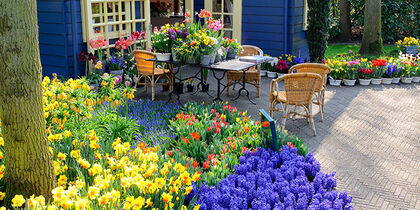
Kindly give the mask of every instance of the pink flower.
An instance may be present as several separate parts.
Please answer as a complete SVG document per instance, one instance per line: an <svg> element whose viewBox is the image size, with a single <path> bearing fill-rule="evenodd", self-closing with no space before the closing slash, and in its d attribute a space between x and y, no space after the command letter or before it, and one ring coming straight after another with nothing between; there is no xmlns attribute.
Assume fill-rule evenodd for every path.
<svg viewBox="0 0 420 210"><path fill-rule="evenodd" d="M115 42L115 49L117 50L121 50L122 48L121 43L119 40Z"/></svg>
<svg viewBox="0 0 420 210"><path fill-rule="evenodd" d="M126 87L130 86L131 82L130 84L130 81L127 80L125 83L125 86L128 86Z"/></svg>
<svg viewBox="0 0 420 210"><path fill-rule="evenodd" d="M106 43L106 42L102 36L99 36L96 42L96 43L98 47L103 47Z"/></svg>
<svg viewBox="0 0 420 210"><path fill-rule="evenodd" d="M132 37L130 37L132 36L128 37L126 41L127 45L127 46L131 46L133 43Z"/></svg>
<svg viewBox="0 0 420 210"><path fill-rule="evenodd" d="M349 50L349 53L352 54L354 52L351 50Z"/></svg>
<svg viewBox="0 0 420 210"><path fill-rule="evenodd" d="M89 45L92 46L90 47L94 49L98 47L97 46L94 40L92 39L90 39L89 41Z"/></svg>
<svg viewBox="0 0 420 210"><path fill-rule="evenodd" d="M115 77L114 80L115 85L117 85L119 82L119 78Z"/></svg>
<svg viewBox="0 0 420 210"><path fill-rule="evenodd" d="M154 33L158 33L158 29L155 25L154 29Z"/></svg>

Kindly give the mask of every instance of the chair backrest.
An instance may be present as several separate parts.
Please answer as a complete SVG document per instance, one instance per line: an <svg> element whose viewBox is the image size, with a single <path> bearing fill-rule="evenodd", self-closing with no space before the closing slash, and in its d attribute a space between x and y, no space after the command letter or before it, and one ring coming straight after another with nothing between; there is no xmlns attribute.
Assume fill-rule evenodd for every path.
<svg viewBox="0 0 420 210"><path fill-rule="evenodd" d="M322 87L325 87L326 85L326 80L327 76L331 69L326 65L317 63L301 63L303 64L299 64L292 66L289 70L289 74L293 72L300 73L316 73L320 75L321 75L321 79L317 85L316 86L315 92L317 92L321 91Z"/></svg>
<svg viewBox="0 0 420 210"><path fill-rule="evenodd" d="M258 55L262 56L263 54L262 50L259 48L255 46L249 45L242 45L243 50L240 54L239 56L249 56Z"/></svg>
<svg viewBox="0 0 420 210"><path fill-rule="evenodd" d="M294 74L287 74L283 77L285 85L286 99L286 104L301 105L308 105L311 103L313 94L314 94L316 85L321 79L321 75L314 73L296 73Z"/></svg>
<svg viewBox="0 0 420 210"><path fill-rule="evenodd" d="M154 62L152 61L146 61L146 59L152 59L156 57L154 53L148 51L142 50L136 50L132 53L134 53L137 69L139 74L153 74L154 70Z"/></svg>

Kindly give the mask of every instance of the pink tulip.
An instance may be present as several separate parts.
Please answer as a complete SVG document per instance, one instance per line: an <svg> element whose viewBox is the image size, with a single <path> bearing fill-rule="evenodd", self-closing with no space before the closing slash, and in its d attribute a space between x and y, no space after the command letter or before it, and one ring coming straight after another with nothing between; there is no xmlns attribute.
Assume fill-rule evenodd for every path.
<svg viewBox="0 0 420 210"><path fill-rule="evenodd" d="M126 87L130 86L131 82L130 84L130 81L127 80L125 83L125 86L128 86Z"/></svg>

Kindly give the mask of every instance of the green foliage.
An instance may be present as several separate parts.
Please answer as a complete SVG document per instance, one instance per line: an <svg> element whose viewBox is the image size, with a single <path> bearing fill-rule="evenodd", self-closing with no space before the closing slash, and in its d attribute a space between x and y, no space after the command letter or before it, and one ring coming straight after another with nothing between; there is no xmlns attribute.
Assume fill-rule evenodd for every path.
<svg viewBox="0 0 420 210"><path fill-rule="evenodd" d="M406 36L412 36L416 37L420 36L420 5L417 0L382 0L382 38L385 43L392 43L399 39L401 39ZM359 27L364 26L364 12L365 0L349 0L351 9L350 16L352 26ZM332 6L331 19L335 20L339 20L340 13L339 12L339 0L331 0ZM329 32L332 39L336 34L336 28L332 27ZM339 26L339 22L337 22L337 27Z"/></svg>
<svg viewBox="0 0 420 210"><path fill-rule="evenodd" d="M282 133L279 131L277 131L277 141L280 149L283 145L287 145L290 147L296 147L298 151L298 154L301 155L306 156L308 153L308 147L304 142L303 140L298 137L294 135L290 135L286 133Z"/></svg>
<svg viewBox="0 0 420 210"><path fill-rule="evenodd" d="M308 16L308 20L309 22L307 35L309 51L310 53L310 57L312 62L321 62L324 57L327 46L328 35L330 26L330 21L329 17L330 11L330 0L308 0L309 9Z"/></svg>

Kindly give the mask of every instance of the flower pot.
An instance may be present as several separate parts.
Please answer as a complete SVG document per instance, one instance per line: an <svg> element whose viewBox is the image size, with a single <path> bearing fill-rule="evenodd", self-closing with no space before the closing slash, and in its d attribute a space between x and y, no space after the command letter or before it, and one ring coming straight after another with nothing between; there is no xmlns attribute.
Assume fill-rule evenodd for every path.
<svg viewBox="0 0 420 210"><path fill-rule="evenodd" d="M203 55L201 58L201 65L208 66L210 63L212 56L213 55Z"/></svg>
<svg viewBox="0 0 420 210"><path fill-rule="evenodd" d="M277 78L277 73L275 72L268 71L267 73L267 77L270 78Z"/></svg>
<svg viewBox="0 0 420 210"><path fill-rule="evenodd" d="M193 92L194 88L194 85L188 84L187 87L187 91L189 92Z"/></svg>
<svg viewBox="0 0 420 210"><path fill-rule="evenodd" d="M260 70L260 76L263 77L267 76L267 71L265 70Z"/></svg>
<svg viewBox="0 0 420 210"><path fill-rule="evenodd" d="M210 55L211 57L210 56L210 60L209 64L211 64L215 63L216 55L216 53L214 53Z"/></svg>
<svg viewBox="0 0 420 210"><path fill-rule="evenodd" d="M187 57L186 62L188 64L198 64L199 62L200 61L196 58L198 57Z"/></svg>
<svg viewBox="0 0 420 210"><path fill-rule="evenodd" d="M177 53L176 55L175 51L173 47L172 52L172 58L174 62L178 62L179 60L177 57Z"/></svg>
<svg viewBox="0 0 420 210"><path fill-rule="evenodd" d="M235 59L239 51L239 49L229 49L227 55L227 59Z"/></svg>
<svg viewBox="0 0 420 210"><path fill-rule="evenodd" d="M217 53L215 59L214 63L218 63L218 62L222 61L222 56L218 54Z"/></svg>
<svg viewBox="0 0 420 210"><path fill-rule="evenodd" d="M411 84L413 79L412 77L403 77L402 79L401 77L401 82L405 84Z"/></svg>
<svg viewBox="0 0 420 210"><path fill-rule="evenodd" d="M415 83L419 83L420 81L420 77L413 77L413 78L412 82Z"/></svg>
<svg viewBox="0 0 420 210"><path fill-rule="evenodd" d="M354 86L356 82L355 78L354 80L346 79L344 79L343 82L345 86Z"/></svg>
<svg viewBox="0 0 420 210"><path fill-rule="evenodd" d="M184 83L175 83L174 86L175 91L179 94L182 94L183 92Z"/></svg>
<svg viewBox="0 0 420 210"><path fill-rule="evenodd" d="M359 84L363 86L367 86L371 83L371 79L359 79Z"/></svg>
<svg viewBox="0 0 420 210"><path fill-rule="evenodd" d="M224 53L222 57L221 56L222 60L226 60L228 52L227 50L224 50Z"/></svg>
<svg viewBox="0 0 420 210"><path fill-rule="evenodd" d="M160 61L169 61L171 58L171 53L155 53L156 57L157 60Z"/></svg>
<svg viewBox="0 0 420 210"><path fill-rule="evenodd" d="M400 82L400 78L398 77L394 78L393 77L392 83L394 84L398 84Z"/></svg>
<svg viewBox="0 0 420 210"><path fill-rule="evenodd" d="M123 75L123 70L112 70L109 72L113 75Z"/></svg>
<svg viewBox="0 0 420 210"><path fill-rule="evenodd" d="M371 79L371 84L374 85L380 85L382 83L382 79L380 78L375 78Z"/></svg>
<svg viewBox="0 0 420 210"><path fill-rule="evenodd" d="M329 83L331 86L340 86L341 85L341 81L343 80L339 80L331 79L330 78Z"/></svg>
<svg viewBox="0 0 420 210"><path fill-rule="evenodd" d="M384 84L388 85L392 83L393 79L394 78L382 78L382 84Z"/></svg>
<svg viewBox="0 0 420 210"><path fill-rule="evenodd" d="M202 92L208 92L209 90L209 84L202 84Z"/></svg>

